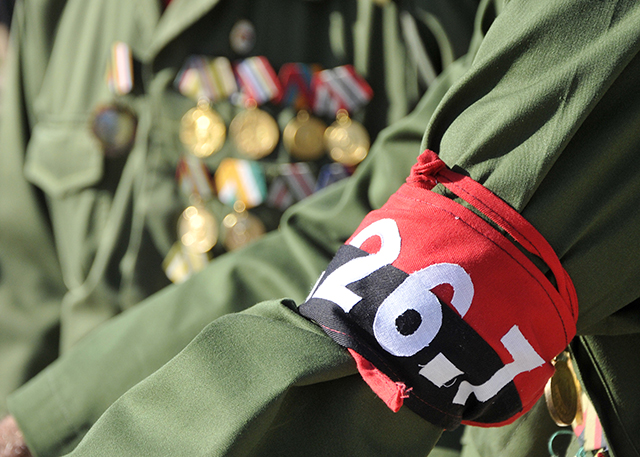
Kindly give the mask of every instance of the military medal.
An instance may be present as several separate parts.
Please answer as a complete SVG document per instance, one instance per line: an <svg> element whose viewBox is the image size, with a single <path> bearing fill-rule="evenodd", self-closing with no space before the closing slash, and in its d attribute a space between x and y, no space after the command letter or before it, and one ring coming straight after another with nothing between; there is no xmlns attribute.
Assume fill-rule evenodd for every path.
<svg viewBox="0 0 640 457"><path fill-rule="evenodd" d="M608 443L600 420L593 404L588 397L585 392L581 392L581 418L577 418L572 424L573 431L580 445L584 451L595 453L596 457L608 457Z"/></svg>
<svg viewBox="0 0 640 457"><path fill-rule="evenodd" d="M308 161L317 160L325 154L324 133L327 127L325 123L319 119L310 115L306 110L300 110L294 119L287 124L283 132L283 143L288 152L297 159Z"/></svg>
<svg viewBox="0 0 640 457"><path fill-rule="evenodd" d="M349 113L353 112L366 105L371 99L373 95L372 89L350 64L319 72L314 76L312 84L314 88L314 113L336 114L336 120L325 132L324 137L326 149L333 160L348 166L358 165L368 154L370 143L370 138L365 128L359 123L350 118Z"/></svg>
<svg viewBox="0 0 640 457"><path fill-rule="evenodd" d="M245 59L236 66L236 72L241 88L241 95L238 101L247 108L234 117L229 128L229 132L239 152L252 159L257 160L269 155L275 148L279 139L279 128L273 117L257 107L269 101L278 102L282 94L280 83L273 69L266 58L261 56Z"/></svg>
<svg viewBox="0 0 640 457"><path fill-rule="evenodd" d="M109 158L114 158L122 156L128 153L131 149L134 142L137 126L137 118L133 112L124 106L119 104L113 104L98 107L95 111L91 123L91 128L94 135L100 143L105 156Z"/></svg>
<svg viewBox="0 0 640 457"><path fill-rule="evenodd" d="M571 425L576 420L581 423L581 388L573 369L568 353L564 353L557 357L554 363L555 369L555 373L547 383L545 387L545 398L549 412L556 425L563 426Z"/></svg>
<svg viewBox="0 0 640 457"><path fill-rule="evenodd" d="M313 103L313 94L311 90L313 71L310 66L298 63L290 63L285 65L280 69L279 76L283 90L282 104L291 106L298 110L297 114L285 127L283 133L283 145L290 154L297 159L305 161L317 160L325 154L323 136L326 124L309 113Z"/></svg>
<svg viewBox="0 0 640 457"><path fill-rule="evenodd" d="M244 246L250 242L255 240L263 236L266 230L262 222L255 216L251 214L246 210L246 206L241 202L234 203L234 212L227 215L223 220L223 243L227 250L231 251Z"/></svg>
<svg viewBox="0 0 640 457"><path fill-rule="evenodd" d="M279 139L279 129L277 124L273 117L253 104L249 104L249 107L234 117L229 127L229 132L239 152L252 159L257 160L267 156L275 149Z"/></svg>
<svg viewBox="0 0 640 457"><path fill-rule="evenodd" d="M218 237L218 229L216 220L212 213L200 205L186 207L179 219L178 226L178 232L179 238L183 246L189 251L199 254L203 254L209 251L217 243Z"/></svg>
<svg viewBox="0 0 640 457"><path fill-rule="evenodd" d="M182 283L194 273L202 270L208 263L209 259L206 253L200 253L194 252L188 249L180 242L176 242L172 247L170 251L163 261L163 268L168 278L174 283Z"/></svg>
<svg viewBox="0 0 640 457"><path fill-rule="evenodd" d="M329 154L333 160L347 166L351 166L359 164L367 155L370 147L370 138L368 133L364 127L350 118L346 110L339 110L337 114L337 119L332 125L327 128L324 134L324 141Z"/></svg>
<svg viewBox="0 0 640 457"><path fill-rule="evenodd" d="M92 133L102 146L104 155L108 158L117 158L125 155L132 149L137 129L137 118L133 111L120 102L114 102L110 104L100 105L94 110L91 122ZM115 42L111 47L110 57L107 63L105 78L108 87L113 96L120 97L129 93L133 87L133 60L130 47L124 42Z"/></svg>
<svg viewBox="0 0 640 457"><path fill-rule="evenodd" d="M335 115L335 113L342 109L352 113L366 105L371 99L373 95L373 91L366 81L355 70L353 66L349 65L345 65L331 69L323 70L313 75L312 86L314 93L314 102L313 111L319 115Z"/></svg>
<svg viewBox="0 0 640 457"><path fill-rule="evenodd" d="M198 106L186 112L181 121L180 134L180 139L190 152L197 157L204 158L220 150L224 144L226 136L226 127L221 117L209 107L208 101L199 101Z"/></svg>

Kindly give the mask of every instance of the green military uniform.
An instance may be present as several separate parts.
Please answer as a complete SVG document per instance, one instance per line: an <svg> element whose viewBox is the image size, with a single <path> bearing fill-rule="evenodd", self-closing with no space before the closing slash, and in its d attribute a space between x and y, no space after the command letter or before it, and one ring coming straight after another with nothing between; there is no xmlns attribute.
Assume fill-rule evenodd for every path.
<svg viewBox="0 0 640 457"><path fill-rule="evenodd" d="M164 13L158 0L135 2L19 2L13 26L14 39L3 111L1 169L0 238L0 362L1 411L6 394L26 381L99 324L169 284L161 265L177 236L175 222L187 203L175 181L176 165L184 149L179 139L180 117L196 103L178 92L172 81L191 55L224 56L232 60L243 58L231 49L230 30L243 18L254 26L255 42L248 55L265 55L276 69L288 62L302 62L330 68L352 63L374 89L374 98L365 109L355 113L373 136L385 125L404 116L416 103L423 88L397 24L404 7L391 4L381 7L369 2L219 2L212 0L176 0ZM117 99L138 115L138 132L133 149L126 157L105 159L100 145L91 134L92 116L97 107L114 101L105 81L105 67L113 41L129 43L134 59L134 91ZM244 272L257 281L254 294L245 289L242 302L207 315L181 337L181 347L218 314L244 308L258 300L285 295L298 297L322 268L336 244L332 244L311 255L296 251L294 255L310 258L298 277L274 282L270 268L252 265L260 274ZM432 43L427 43L444 67L467 49L473 16L473 2L440 21L436 17L442 7L409 3L412 12L420 11L423 30L431 30ZM215 106L228 123L238 109L225 100ZM220 152L208 160L213 169L222 157L237 155L229 141ZM230 209L213 200L209 208L220 220ZM272 226L279 214L261 212ZM275 115L282 114L280 107L270 106Z"/></svg>
<svg viewBox="0 0 640 457"><path fill-rule="evenodd" d="M638 251L627 248L638 243L637 176L640 163L633 155L640 139L637 126L638 19L640 12L634 2L539 2L535 5L510 2L489 30L471 67L439 105L429 123L424 145L436 150L450 166L460 166L515 207L549 240L575 283L580 303L578 334L572 348L584 384L598 410L616 455L636 455L639 441L635 381L639 376L632 362L639 343L635 301L640 293L635 271L640 261ZM349 455L422 455L432 446L439 433L406 410L394 415L372 399L348 358L312 325L291 310L291 302L266 302L245 312L217 319L174 359L125 394L100 419L72 455L269 455L332 454L339 450ZM104 385L105 396L88 412L81 390L64 391L65 384L76 377L69 369L104 352L118 368L118 356L104 343L121 344L111 336L133 334L138 321L179 325L187 320L179 305L220 300L210 292L211 281L226 268L222 259L183 286L170 289L104 327L16 396L11 408L35 449L46 455L70 448L115 394ZM311 275L312 253L332 251L350 232L349 221L380 205L398 185L390 176L408 173L408 162L398 160L420 133L420 114L430 114L437 87L415 113L381 136L376 152L355 179L304 203L290 213L280 233L244 251L244 255L266 256L274 252L300 252L301 269L286 271L291 275ZM493 430L470 429L465 439L467 455L545 455L538 435L551 432L540 405L512 426ZM229 268L242 253L227 257L229 278L238 278L247 267ZM141 353L133 365L144 371L154 352ZM274 267L272 283L289 280ZM236 298L225 293L222 301L232 307ZM248 284L261 284L252 268Z"/></svg>
<svg viewBox="0 0 640 457"><path fill-rule="evenodd" d="M475 5L468 1L454 12L439 4L412 2L381 7L368 2L292 2L280 5L250 3L228 7L212 1L186 2L177 0L163 15L157 1L90 4L85 2L47 3L21 2L17 7L5 112L10 114L2 125L1 183L3 197L0 209L2 282L0 286L0 388L3 397L43 368L95 326L169 283L160 266L176 235L174 221L186 202L178 194L174 176L176 163L183 148L177 136L180 116L195 103L173 89L173 77L191 54L224 55L231 57L229 31L239 19L249 17L258 31L253 53L266 55L275 66L290 61L316 62L328 67L352 62L374 88L374 98L364 112L356 113L374 136L384 125L405 115L415 103L423 85L398 27L398 17L406 7L431 34L433 42L426 44L446 67L467 49ZM165 317L164 324L129 312L129 337L142 337L131 352L131 339L108 336L120 368L106 371L123 375L110 381L91 370L106 383L100 388L89 387L83 404L79 390L72 394L77 407L93 411L82 426L73 425L63 434L49 436L65 442L92 423L126 389L149 374L184 347L207 323L224 313L241 310L259 300L286 295L301 299L338 246L371 206L356 210L341 190L327 191L321 204L330 209L338 198L346 199L341 218L322 234L309 219L322 219L319 206L296 213L284 222L280 234L272 235L249 250L215 262L212 273L201 284L206 295L182 305L180 300L159 297L185 297L196 283L168 289L151 302L179 305L180 319L171 311L151 314ZM113 101L103 77L111 43L117 40L129 43L140 66L136 75L137 91L120 99L139 115L138 139L127 159L104 160L100 146L90 134L91 116L97 106ZM413 123L413 135L399 134L408 152L406 162L389 162L386 173L402 177L415 156L425 121ZM380 174L380 204L396 186ZM218 106L228 122L234 110L229 103ZM234 153L228 145L209 164ZM214 202L210 204L219 217L229 210ZM319 239L317 247L303 243L308 236ZM132 328L142 324L156 336ZM289 239L290 249L283 249L281 237ZM251 281L240 289L231 285ZM102 406L88 406L95 398ZM30 402L40 396L26 395ZM299 266L290 272L292 261Z"/></svg>

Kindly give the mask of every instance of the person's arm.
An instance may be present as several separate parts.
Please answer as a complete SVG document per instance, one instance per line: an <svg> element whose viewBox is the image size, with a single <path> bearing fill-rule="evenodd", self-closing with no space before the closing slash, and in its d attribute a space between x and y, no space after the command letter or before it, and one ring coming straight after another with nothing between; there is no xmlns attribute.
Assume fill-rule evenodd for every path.
<svg viewBox="0 0 640 457"><path fill-rule="evenodd" d="M373 145L370 160L360 166L353 177L303 201L286 213L279 230L243 250L229 253L215 260L203 271L184 283L160 292L102 326L9 398L9 408L21 427L30 446L37 455L54 455L69 451L100 416L117 398L138 382L151 374L179 352L209 323L224 314L243 310L253 303L276 296L289 296L301 302L313 283L340 245L344 242L367 212L381 205L403 181L416 157L425 124L447 88L464 71L466 64L461 61L450 67L411 115L384 130ZM394 154L382 153L392 148Z"/></svg>
<svg viewBox="0 0 640 457"><path fill-rule="evenodd" d="M637 124L629 121L640 107L634 91L636 68L638 8L635 3L551 2L536 3L514 1L509 3L488 34L472 69L445 99L429 129L425 144L439 152L449 166L459 166L522 213L551 243L574 280L580 302L579 331L585 331L639 296L636 277L623 272L638 270L640 255L627 247L637 244L639 217L637 207L639 161L636 153L639 142ZM242 361L251 361L273 343L270 361L289 360L300 349L306 360L283 363L288 367L298 366L303 371L333 353L332 346L319 344L308 354L305 349L314 339L292 327L276 325L286 335L291 335L291 346L278 346L269 334L249 348L236 342L239 335L256 329L247 321L259 316L258 328L273 318L256 314L230 316L215 322L182 353L154 375L127 393L106 412L71 456L108 455L117 449L118 455L153 455L155 438L176 431L175 424L197 420L216 424L220 416L237 417L223 404L225 399L242 410L266 412L268 417L256 414L259 420L219 432L187 426L188 432L171 434L170 450L204 444L195 450L221 453L247 443L252 449L241 449L247 454L277 449L279 427L288 425L272 407L279 406L285 411L295 404L304 405L306 395L292 403L281 392L297 392L295 378L285 381L286 387L268 382L225 384L213 402L208 404L209 387L216 386L222 372L241 373L243 381L253 379L252 374L263 374L261 362L248 369ZM165 399L185 396L192 406L200 400L212 408L175 408ZM357 427L370 421L371 416L356 410L342 411ZM332 415L316 410L305 417L311 422L331 425ZM344 394L336 385L326 384L331 391L325 398L330 403ZM263 398L261 388L274 385L279 394ZM407 440L394 450L396 455L410 449L414 442ZM208 439L211 434L227 438L223 443ZM321 368L330 378L335 367ZM595 272L606 280L594 281ZM272 310L275 304L262 305ZM132 438L127 430L136 430Z"/></svg>

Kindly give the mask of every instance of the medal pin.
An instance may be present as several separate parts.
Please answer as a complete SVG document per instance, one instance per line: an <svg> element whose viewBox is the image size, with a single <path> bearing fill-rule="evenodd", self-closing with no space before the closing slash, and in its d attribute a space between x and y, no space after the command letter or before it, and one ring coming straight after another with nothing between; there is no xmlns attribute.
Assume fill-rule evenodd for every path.
<svg viewBox="0 0 640 457"><path fill-rule="evenodd" d="M337 120L325 130L324 137L325 147L333 160L348 166L356 166L367 156L370 145L370 137L364 126L350 117L349 112L353 112L367 104L371 99L373 95L371 88L352 66L348 65L322 71L314 75L313 86L315 96L314 103L317 112L323 111L327 114L335 114Z"/></svg>
<svg viewBox="0 0 640 457"><path fill-rule="evenodd" d="M229 132L239 152L251 159L258 160L272 153L278 143L280 135L278 125L272 116L258 106L270 101L278 102L282 93L279 81L273 69L265 57L252 57L242 61L235 67L242 93L239 100L245 109L235 116L229 127Z"/></svg>
<svg viewBox="0 0 640 457"><path fill-rule="evenodd" d="M312 161L321 158L325 152L323 136L327 126L323 121L309 113L313 103L311 87L312 70L309 66L301 64L284 64L280 71L279 76L284 91L283 103L290 105L299 110L292 120L288 122L283 131L283 145L290 155L297 159L305 161Z"/></svg>
<svg viewBox="0 0 640 457"><path fill-rule="evenodd" d="M231 251L239 248L263 236L266 230L260 219L248 212L245 204L241 201L237 201L233 206L233 212L224 217L222 226L223 232L223 243L227 250Z"/></svg>
<svg viewBox="0 0 640 457"><path fill-rule="evenodd" d="M132 149L137 129L137 115L119 98L130 93L133 87L133 59L131 49L126 43L116 42L112 45L105 75L107 86L116 100L110 103L97 106L93 113L90 124L93 135L101 145L105 158L117 158L125 155Z"/></svg>
<svg viewBox="0 0 640 457"><path fill-rule="evenodd" d="M582 411L581 404L581 388L573 369L571 360L568 352L564 352L555 358L553 362L555 369L554 375L550 378L545 387L545 400L550 414L555 423L560 426L566 426L571 425L574 420L579 423L582 421L581 415Z"/></svg>

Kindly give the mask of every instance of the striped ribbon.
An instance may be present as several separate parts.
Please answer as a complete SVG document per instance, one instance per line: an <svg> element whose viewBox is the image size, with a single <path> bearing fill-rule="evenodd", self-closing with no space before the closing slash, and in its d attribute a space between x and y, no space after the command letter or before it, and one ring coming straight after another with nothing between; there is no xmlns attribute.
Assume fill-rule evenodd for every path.
<svg viewBox="0 0 640 457"><path fill-rule="evenodd" d="M279 174L274 180L270 188L267 202L270 206L281 210L285 210L294 203L307 197L315 191L316 184L314 176L308 164L303 162L299 163L281 164L279 168Z"/></svg>
<svg viewBox="0 0 640 457"><path fill-rule="evenodd" d="M212 59L202 56L191 56L187 60L176 77L174 84L178 91L182 94L193 99L198 99L204 97L215 103L228 98L238 91L238 89L232 67L229 61L226 57L219 57Z"/></svg>
<svg viewBox="0 0 640 457"><path fill-rule="evenodd" d="M339 181L350 176L348 169L343 165L339 163L330 163L332 164L327 164L322 167L319 172L318 177L316 184L315 191L321 190L329 185Z"/></svg>
<svg viewBox="0 0 640 457"><path fill-rule="evenodd" d="M581 397L582 411L582 420L580 424L572 424L573 430L584 450L585 451L597 451L601 449L607 449L608 447L602 426L594 407L587 395L583 392Z"/></svg>
<svg viewBox="0 0 640 457"><path fill-rule="evenodd" d="M245 59L237 64L235 68L236 73L243 98L242 103L252 99L259 105L271 101L278 104L282 96L282 88L279 80L274 70L266 58L262 56L257 56Z"/></svg>
<svg viewBox="0 0 640 457"><path fill-rule="evenodd" d="M114 42L112 45L110 58L107 65L106 78L109 89L113 94L120 95L125 95L131 92L133 85L133 61L131 49L125 42Z"/></svg>
<svg viewBox="0 0 640 457"><path fill-rule="evenodd" d="M314 103L313 108L316 113L320 115L334 116L339 109L345 109L350 112L353 112L364 106L370 101L373 96L373 92L367 81L357 73L352 65L346 65L330 69L324 70L317 73L313 76L312 83L312 89L314 93Z"/></svg>
<svg viewBox="0 0 640 457"><path fill-rule="evenodd" d="M280 69L278 75L281 85L283 93L281 104L294 107L296 110L309 109L313 104L313 93L311 89L313 74L320 70L307 64L297 63L286 63Z"/></svg>
<svg viewBox="0 0 640 457"><path fill-rule="evenodd" d="M264 200L267 194L264 174L258 163L246 160L226 158L222 161L216 171L214 176L216 187L218 190L218 199L225 204L231 206L237 201L241 201L249 208L260 205Z"/></svg>
<svg viewBox="0 0 640 457"><path fill-rule="evenodd" d="M207 167L201 160L192 155L188 155L181 158L178 163L176 171L176 178L183 195L189 197L195 194L203 200L208 200L212 198L213 194L212 178Z"/></svg>

